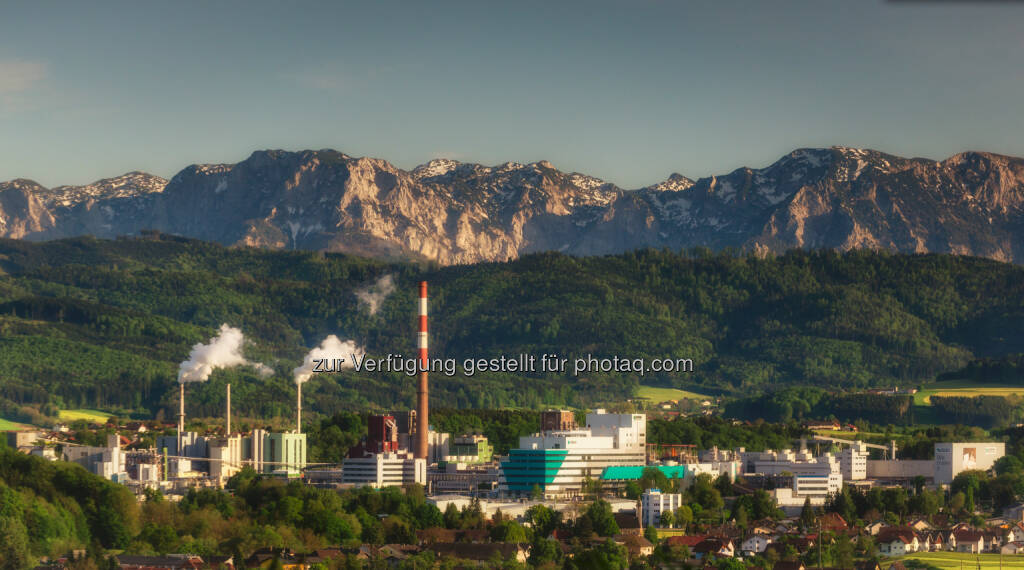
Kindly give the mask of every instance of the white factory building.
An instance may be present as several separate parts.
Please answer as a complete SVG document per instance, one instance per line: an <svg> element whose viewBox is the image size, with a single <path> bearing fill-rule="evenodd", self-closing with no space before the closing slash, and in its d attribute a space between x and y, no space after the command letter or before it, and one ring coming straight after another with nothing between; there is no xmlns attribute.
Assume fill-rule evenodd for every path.
<svg viewBox="0 0 1024 570"><path fill-rule="evenodd" d="M552 430L521 437L517 449L510 450L509 456L501 462L499 481L499 493L506 495L529 495L536 486L548 497L574 496L580 493L586 479L599 480L607 466L646 466L646 414L611 414L599 409L586 415L586 427Z"/></svg>
<svg viewBox="0 0 1024 570"><path fill-rule="evenodd" d="M427 460L422 458L414 458L413 454L408 452L382 452L370 454L364 457L346 458L343 463L341 478L342 484L352 484L358 486L369 486L379 488L391 486L400 486L415 483L426 485L427 481Z"/></svg>
<svg viewBox="0 0 1024 570"><path fill-rule="evenodd" d="M116 434L110 434L107 438L107 445L103 447L81 446L67 446L64 451L64 456L66 461L77 463L81 465L91 472L104 478L122 483L127 481L126 458L120 446L120 437Z"/></svg>

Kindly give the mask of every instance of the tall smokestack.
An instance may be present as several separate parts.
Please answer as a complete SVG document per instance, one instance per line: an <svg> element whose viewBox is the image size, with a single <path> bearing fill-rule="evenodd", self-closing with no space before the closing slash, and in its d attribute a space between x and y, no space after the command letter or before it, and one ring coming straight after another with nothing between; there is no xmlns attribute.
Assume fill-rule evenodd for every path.
<svg viewBox="0 0 1024 570"><path fill-rule="evenodd" d="M178 418L179 416L177 439L177 444L176 455L182 456L182 437L184 430L185 405L184 402L184 382L180 382L180 392L179 411Z"/></svg>
<svg viewBox="0 0 1024 570"><path fill-rule="evenodd" d="M230 437L231 433L231 384L228 382L226 390L226 428L225 435Z"/></svg>
<svg viewBox="0 0 1024 570"><path fill-rule="evenodd" d="M301 433L301 422L302 400L302 383L297 383L297 428L296 433Z"/></svg>
<svg viewBox="0 0 1024 570"><path fill-rule="evenodd" d="M417 336L417 343L419 351L419 357L421 368L417 392L417 443L415 453L416 458L427 459L429 422L428 407L428 341L427 308L427 282L423 280L420 284L419 299L419 330Z"/></svg>

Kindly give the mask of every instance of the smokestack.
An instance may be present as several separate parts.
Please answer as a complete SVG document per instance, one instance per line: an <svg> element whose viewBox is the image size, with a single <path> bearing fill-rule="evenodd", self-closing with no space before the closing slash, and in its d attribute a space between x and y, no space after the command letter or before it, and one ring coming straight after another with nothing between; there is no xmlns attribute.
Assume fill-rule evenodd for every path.
<svg viewBox="0 0 1024 570"><path fill-rule="evenodd" d="M225 435L230 437L231 433L231 384L228 382L226 390L226 428Z"/></svg>
<svg viewBox="0 0 1024 570"><path fill-rule="evenodd" d="M302 383L297 383L297 428L296 433L301 434L301 422L302 400Z"/></svg>
<svg viewBox="0 0 1024 570"><path fill-rule="evenodd" d="M178 432L177 437L177 444L176 455L182 456L182 437L184 430L184 412L185 408L184 399L184 382L180 382L180 392Z"/></svg>
<svg viewBox="0 0 1024 570"><path fill-rule="evenodd" d="M419 351L419 357L421 368L417 392L417 443L414 457L427 459L429 421L428 410L428 346L427 303L427 282L423 280L420 284L419 297L419 330L417 336L417 343Z"/></svg>

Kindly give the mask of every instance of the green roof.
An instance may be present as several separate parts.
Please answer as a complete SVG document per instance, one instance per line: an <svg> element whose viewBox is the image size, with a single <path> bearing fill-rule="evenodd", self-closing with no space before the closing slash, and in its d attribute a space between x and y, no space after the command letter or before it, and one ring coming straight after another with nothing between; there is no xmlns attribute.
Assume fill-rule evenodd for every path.
<svg viewBox="0 0 1024 570"><path fill-rule="evenodd" d="M642 476L645 466L612 466L605 468L601 476L601 480L639 480ZM650 466L659 470L667 477L671 479L677 477L684 478L686 473L686 468L683 464L676 466Z"/></svg>

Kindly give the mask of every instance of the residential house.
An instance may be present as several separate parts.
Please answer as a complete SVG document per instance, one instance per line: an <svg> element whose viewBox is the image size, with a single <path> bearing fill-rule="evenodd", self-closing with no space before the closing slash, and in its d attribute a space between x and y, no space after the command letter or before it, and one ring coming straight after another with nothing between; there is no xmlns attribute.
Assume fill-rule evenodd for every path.
<svg viewBox="0 0 1024 570"><path fill-rule="evenodd" d="M798 561L780 561L776 562L773 568L775 570L806 570L806 566L802 562Z"/></svg>
<svg viewBox="0 0 1024 570"><path fill-rule="evenodd" d="M1013 541L1009 542L1002 546L999 552L1005 555L1024 555L1024 541Z"/></svg>
<svg viewBox="0 0 1024 570"><path fill-rule="evenodd" d="M201 558L197 556L141 556L119 555L115 557L116 562L121 570L198 570L203 567L203 562Z"/></svg>
<svg viewBox="0 0 1024 570"><path fill-rule="evenodd" d="M749 556L763 553L769 544L771 544L774 540L774 536L765 534L750 534L742 541L740 550L745 556Z"/></svg>
<svg viewBox="0 0 1024 570"><path fill-rule="evenodd" d="M480 562L487 562L495 558L503 560L514 560L525 565L528 555L528 545L507 543L465 543L457 542L452 544L442 543L436 543L428 545L424 549L433 551L440 557L451 557L456 559Z"/></svg>
<svg viewBox="0 0 1024 570"><path fill-rule="evenodd" d="M848 523L840 514L830 512L823 514L820 518L819 523L822 530L839 533L844 532L848 529Z"/></svg>
<svg viewBox="0 0 1024 570"><path fill-rule="evenodd" d="M954 530L955 545L954 547L956 552L976 553L982 553L985 549L985 538L983 533L978 531L965 529Z"/></svg>
<svg viewBox="0 0 1024 570"><path fill-rule="evenodd" d="M701 559L706 556L723 557L735 557L735 551L734 544L731 539L723 537L707 537L693 548L692 551L697 559Z"/></svg>
<svg viewBox="0 0 1024 570"><path fill-rule="evenodd" d="M623 533L615 536L614 541L627 549L630 559L649 556L653 553L654 545L644 537L639 535Z"/></svg>
<svg viewBox="0 0 1024 570"><path fill-rule="evenodd" d="M921 518L917 518L910 523L909 526L918 532L932 530L933 528L930 522L925 519Z"/></svg>
<svg viewBox="0 0 1024 570"><path fill-rule="evenodd" d="M876 520L866 525L865 529L870 535L874 536L878 535L881 530L889 526L885 521L881 520Z"/></svg>
<svg viewBox="0 0 1024 570"><path fill-rule="evenodd" d="M876 543L880 554L884 556L902 556L906 554L917 552L920 550L920 542L916 533L908 527L888 527L879 532L876 538Z"/></svg>

